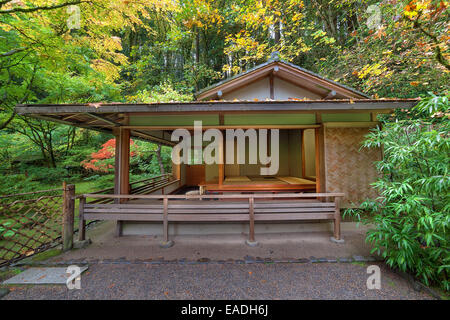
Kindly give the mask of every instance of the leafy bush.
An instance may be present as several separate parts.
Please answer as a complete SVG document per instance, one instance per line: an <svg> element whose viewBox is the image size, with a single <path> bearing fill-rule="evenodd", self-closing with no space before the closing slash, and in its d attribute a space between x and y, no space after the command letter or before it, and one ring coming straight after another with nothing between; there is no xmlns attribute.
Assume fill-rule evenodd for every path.
<svg viewBox="0 0 450 320"><path fill-rule="evenodd" d="M344 213L353 216L365 223L372 225L367 234L366 241L374 245L372 252L379 252L389 265L413 273L427 285L431 282L439 283L445 290L450 290L449 273L450 261L449 248L450 196L449 190L450 180L448 174L450 163L450 150L448 108L448 98L435 96L421 102L416 108L396 121L384 123L382 128L377 128L371 131L363 145L368 148L383 148L384 158L376 164L380 177L373 185L380 195L377 199L366 200L358 209L349 209Z"/></svg>
<svg viewBox="0 0 450 320"><path fill-rule="evenodd" d="M41 181L47 183L51 183L60 182L66 178L69 177L68 171L64 168L57 168L35 167L30 167L32 166L28 167L27 171L31 180L36 181Z"/></svg>

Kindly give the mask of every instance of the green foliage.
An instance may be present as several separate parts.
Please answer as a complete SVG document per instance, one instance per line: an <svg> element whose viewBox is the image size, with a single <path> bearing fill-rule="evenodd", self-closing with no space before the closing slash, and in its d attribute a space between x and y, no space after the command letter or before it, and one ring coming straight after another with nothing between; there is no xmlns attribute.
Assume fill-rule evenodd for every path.
<svg viewBox="0 0 450 320"><path fill-rule="evenodd" d="M32 181L38 181L53 184L51 183L56 183L60 182L69 177L68 171L64 168L56 167L58 168L48 168L29 166L27 170L29 177Z"/></svg>
<svg viewBox="0 0 450 320"><path fill-rule="evenodd" d="M144 103L167 102L173 102L192 101L193 99L192 94L186 93L182 93L175 90L170 82L165 81L162 83L154 87L150 90L144 89L136 93L136 95L127 97L127 101L134 103Z"/></svg>
<svg viewBox="0 0 450 320"><path fill-rule="evenodd" d="M380 195L378 198L365 201L359 208L347 210L345 214L351 215L368 224L374 224L368 232L366 240L374 245L373 251L381 254L389 265L413 273L426 284L437 282L446 290L450 290L449 273L450 269L449 241L450 205L450 179L449 175L450 163L450 122L448 116L449 106L447 97L440 97L435 96L424 100L407 116L394 122L385 122L382 128L373 129L364 143L365 148L383 148L383 159L376 164L380 177L373 185Z"/></svg>

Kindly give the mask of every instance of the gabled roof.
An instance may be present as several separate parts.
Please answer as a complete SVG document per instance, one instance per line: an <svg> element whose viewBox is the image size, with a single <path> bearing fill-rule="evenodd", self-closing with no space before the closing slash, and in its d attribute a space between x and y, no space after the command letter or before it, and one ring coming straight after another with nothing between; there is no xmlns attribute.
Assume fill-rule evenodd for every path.
<svg viewBox="0 0 450 320"><path fill-rule="evenodd" d="M276 77L316 94L322 97L322 99L367 99L369 96L352 88L321 76L315 73L286 61L280 60L278 53L274 52L268 61L244 72L219 82L213 85L199 91L196 95L197 100L213 100L220 99L222 95L231 92L251 83L270 76Z"/></svg>

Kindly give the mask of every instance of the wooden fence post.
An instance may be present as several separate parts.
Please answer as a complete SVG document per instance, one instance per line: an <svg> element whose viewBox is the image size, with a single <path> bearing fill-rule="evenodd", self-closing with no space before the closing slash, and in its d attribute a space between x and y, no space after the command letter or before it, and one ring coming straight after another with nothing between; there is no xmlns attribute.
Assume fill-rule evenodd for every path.
<svg viewBox="0 0 450 320"><path fill-rule="evenodd" d="M75 185L67 185L66 182L63 182L63 216L62 237L63 251L67 251L72 249L73 245L74 222L75 196Z"/></svg>

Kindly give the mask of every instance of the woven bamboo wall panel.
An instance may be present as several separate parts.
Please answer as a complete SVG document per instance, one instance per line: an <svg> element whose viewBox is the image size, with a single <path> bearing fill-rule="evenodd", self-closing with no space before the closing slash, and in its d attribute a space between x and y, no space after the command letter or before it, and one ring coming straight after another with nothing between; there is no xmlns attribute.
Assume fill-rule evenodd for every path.
<svg viewBox="0 0 450 320"><path fill-rule="evenodd" d="M376 149L360 149L364 137L368 132L369 128L325 128L325 163L326 187L328 192L345 192L346 196L343 201L342 206L347 207L352 203L359 204L367 198L376 196L375 191L369 185L376 180L377 175L374 162L381 159L381 151Z"/></svg>

